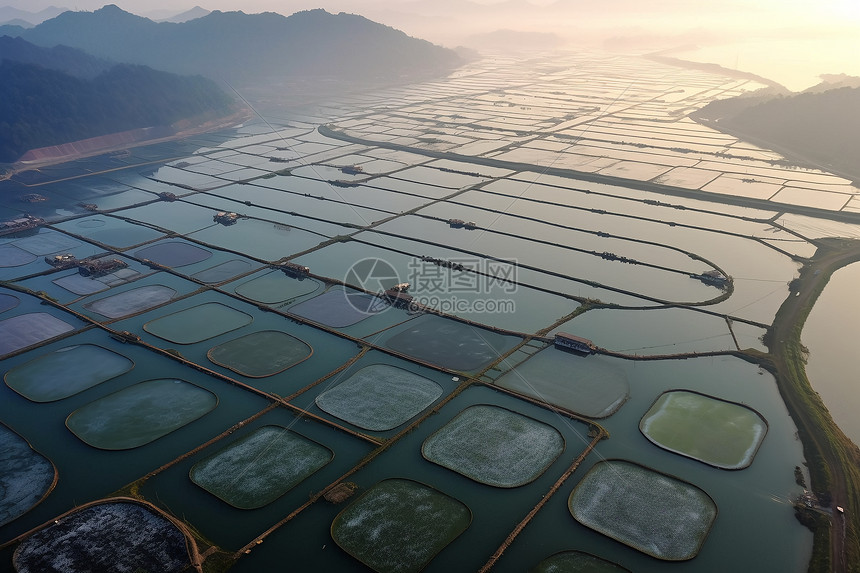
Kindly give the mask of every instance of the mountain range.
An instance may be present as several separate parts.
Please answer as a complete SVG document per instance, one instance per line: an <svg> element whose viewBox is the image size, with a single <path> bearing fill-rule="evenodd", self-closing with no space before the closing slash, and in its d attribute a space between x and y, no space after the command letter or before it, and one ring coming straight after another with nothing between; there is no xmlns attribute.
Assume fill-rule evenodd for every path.
<svg viewBox="0 0 860 573"><path fill-rule="evenodd" d="M256 85L271 80L276 83L299 77L371 82L418 78L448 71L462 62L456 53L355 15L312 10L285 17L275 13L254 14L195 11L179 15L178 19L205 14L183 22L155 22L109 5L93 12L66 11L29 29L20 28L17 37L0 37L0 162L13 162L27 150L144 127L163 126L193 116L233 113L232 100L218 84Z"/></svg>
<svg viewBox="0 0 860 573"><path fill-rule="evenodd" d="M94 56L147 66L179 74L198 74L232 83L252 83L273 77L304 76L333 76L352 79L392 79L437 74L451 69L461 63L455 52L408 36L402 32L359 16L345 13L331 14L320 9L296 13L288 17L273 13L251 14L215 11L199 18L180 23L156 22L124 11L113 4L92 12L66 12L23 32L20 37L34 44L46 47L64 45L80 49Z"/></svg>
<svg viewBox="0 0 860 573"><path fill-rule="evenodd" d="M208 119L229 114L236 109L232 99L211 80L198 76L181 76L138 65L120 64L95 57L67 46L38 47L20 38L0 37L0 162L14 162L30 149L51 146L144 127L164 127L185 119L204 116Z"/></svg>

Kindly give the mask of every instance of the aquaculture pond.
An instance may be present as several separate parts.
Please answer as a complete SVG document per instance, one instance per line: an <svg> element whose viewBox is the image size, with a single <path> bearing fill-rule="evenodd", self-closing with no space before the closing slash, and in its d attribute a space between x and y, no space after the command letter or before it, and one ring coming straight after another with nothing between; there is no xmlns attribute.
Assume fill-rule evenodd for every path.
<svg viewBox="0 0 860 573"><path fill-rule="evenodd" d="M649 440L661 447L723 469L739 469L749 466L767 430L767 422L754 411L744 406L691 392L674 391L662 394L641 420L640 429Z"/></svg>
<svg viewBox="0 0 860 573"><path fill-rule="evenodd" d="M242 509L254 509L272 502L329 462L334 454L327 448L281 426L264 426L193 466L190 472L190 479L199 486L233 506Z"/></svg>
<svg viewBox="0 0 860 573"><path fill-rule="evenodd" d="M716 504L703 491L692 485L634 464L616 461L606 461L593 467L572 492L569 503L571 514L582 524L656 558L672 561L692 559L699 551L717 514Z"/></svg>
<svg viewBox="0 0 860 573"><path fill-rule="evenodd" d="M472 518L468 507L459 501L419 483L400 479L391 479L378 483L340 513L332 524L332 536L337 545L379 573L395 573L421 570L440 551L469 526Z"/></svg>
<svg viewBox="0 0 860 573"><path fill-rule="evenodd" d="M443 392L443 388L433 381L403 369L383 364L374 364L363 368L335 386L316 397L316 405L323 410L358 427L373 431L381 431L390 430L404 423L433 403Z"/></svg>
<svg viewBox="0 0 860 573"><path fill-rule="evenodd" d="M233 129L132 149L124 159L109 155L17 174L0 184L4 197L19 197L36 184L48 199L33 208L51 224L0 237L0 353L6 374L0 388L0 420L11 433L3 439L0 474L23 488L13 503L6 481L0 489L0 546L38 527L24 542L0 548L0 560L23 571L62 570L65 559L114 559L109 567L169 571L189 565L180 525L186 524L206 556L209 542L236 560L230 571L477 571L568 571L716 573L734 569L799 573L806 569L813 537L792 515L803 449L770 373L734 354L749 348L767 351L761 340L819 229L841 234L858 230L780 212L791 205L742 206L640 190L664 183L705 190L713 198L772 195L800 206L802 191L851 194L846 183L825 174L784 169L779 156L694 123L685 114L719 95L739 95L757 83L625 56L578 53L523 61L514 56L471 62L448 78L283 107ZM119 260L124 267L85 277L67 255ZM552 347L560 330L591 340L597 351L583 355ZM65 516L66 512L119 494L138 497L152 506L113 500ZM564 168L614 176L613 184L584 181ZM103 552L86 551L106 537L120 542ZM16 216L23 206L4 199L1 213ZM110 206L112 213L85 211L79 202ZM215 222L217 211L238 212L237 221ZM396 285L401 292L387 299L372 294ZM152 539L163 541L166 551L153 558ZM746 168L763 183L743 182Z"/></svg>
<svg viewBox="0 0 860 573"><path fill-rule="evenodd" d="M154 569L168 573L185 571L190 563L185 535L168 519L149 508L138 504L122 501L95 505L74 512L30 537L15 551L14 562L17 571L31 573L46 571L65 571L71 573L81 573L94 570L110 570L119 573L135 573L140 570Z"/></svg>

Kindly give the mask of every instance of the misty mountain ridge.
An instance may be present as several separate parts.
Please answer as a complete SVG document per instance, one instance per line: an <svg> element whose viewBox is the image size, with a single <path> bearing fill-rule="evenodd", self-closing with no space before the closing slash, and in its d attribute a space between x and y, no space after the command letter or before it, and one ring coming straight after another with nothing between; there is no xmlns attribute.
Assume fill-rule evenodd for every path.
<svg viewBox="0 0 860 573"><path fill-rule="evenodd" d="M33 45L20 38L0 37L0 120L0 162L12 162L31 149L56 145L134 129L169 126L178 121L201 116L223 116L233 111L233 100L211 80L198 76L180 76L138 65L118 64L89 55L77 49L61 46L46 48ZM162 133L170 133L170 129L161 129Z"/></svg>
<svg viewBox="0 0 860 573"><path fill-rule="evenodd" d="M60 71L75 77L91 79L108 70L117 63L92 56L80 50L61 45L48 48L37 46L26 41L19 37L1 36L0 41L0 61L11 61L28 64L33 64L45 68Z"/></svg>
<svg viewBox="0 0 860 573"><path fill-rule="evenodd" d="M68 11L68 8L52 6L36 12L32 12L20 9L10 6L2 6L0 9L0 24L12 24L18 20L26 22L30 26L22 26L25 28L31 27L39 24L44 21L55 17L64 12Z"/></svg>
<svg viewBox="0 0 860 573"><path fill-rule="evenodd" d="M178 14L156 20L159 22L181 23L207 16L211 11L198 6L194 7Z"/></svg>
<svg viewBox="0 0 860 573"><path fill-rule="evenodd" d="M214 79L232 82L251 82L287 76L333 76L350 79L390 79L442 73L459 65L460 60L453 51L408 36L402 32L356 15L341 13L334 15L320 9L296 13L288 17L273 13L252 14L214 11L203 17L181 23L157 22L124 11L113 4L92 12L66 12L21 34L22 38L37 45L48 47L61 44L77 48L98 57L148 66L179 74L201 74Z"/></svg>
<svg viewBox="0 0 860 573"><path fill-rule="evenodd" d="M725 131L753 143L782 153L805 165L811 165L860 181L860 87L839 87L825 91L814 90L788 96L760 96L714 101L690 116L718 130Z"/></svg>

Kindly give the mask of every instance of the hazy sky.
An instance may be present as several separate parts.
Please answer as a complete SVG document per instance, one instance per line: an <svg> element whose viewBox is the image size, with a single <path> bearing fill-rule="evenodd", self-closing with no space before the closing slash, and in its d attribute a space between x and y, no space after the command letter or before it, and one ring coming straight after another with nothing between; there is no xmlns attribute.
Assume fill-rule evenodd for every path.
<svg viewBox="0 0 860 573"><path fill-rule="evenodd" d="M822 73L847 73L860 76L860 62L855 55L860 52L860 0L463 0L113 0L122 9L138 14L163 18L198 5L210 10L255 12L272 11L287 15L303 9L323 8L331 12L353 12L402 30L411 35L451 47L469 43L470 36L503 28L534 32L551 32L571 42L588 45L611 43L617 49L645 52L691 44L724 50L708 52L712 61L733 67L740 62L739 68L777 79L772 71L779 66L784 77L794 69L806 79L798 79L797 87ZM36 11L53 4L79 10L96 10L108 2L101 0L0 0L0 5L6 4L30 11Z"/></svg>

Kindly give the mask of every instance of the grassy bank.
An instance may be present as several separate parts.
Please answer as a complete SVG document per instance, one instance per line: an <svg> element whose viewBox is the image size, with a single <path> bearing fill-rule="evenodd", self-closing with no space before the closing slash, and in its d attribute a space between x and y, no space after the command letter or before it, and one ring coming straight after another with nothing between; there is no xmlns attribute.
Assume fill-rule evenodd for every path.
<svg viewBox="0 0 860 573"><path fill-rule="evenodd" d="M822 240L815 256L803 266L798 280L793 283L794 296L790 296L780 308L765 341L770 351L766 366L774 372L780 392L797 427L810 475L812 490L818 494L823 504L844 507L844 518L835 511L829 527L825 520L817 520L812 560L808 570L814 573L836 571L860 572L860 450L841 430L833 420L823 402L808 380L805 370L806 351L801 342L802 327L815 302L835 270L860 259L860 242L841 240Z"/></svg>

